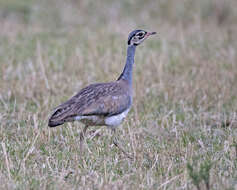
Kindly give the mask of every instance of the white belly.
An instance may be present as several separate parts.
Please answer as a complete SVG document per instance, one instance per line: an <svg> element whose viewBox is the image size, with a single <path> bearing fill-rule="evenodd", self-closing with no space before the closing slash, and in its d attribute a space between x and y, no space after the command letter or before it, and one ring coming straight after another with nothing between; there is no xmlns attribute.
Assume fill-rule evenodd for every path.
<svg viewBox="0 0 237 190"><path fill-rule="evenodd" d="M128 109L123 112L117 115L115 115L108 117L105 118L105 125L109 126L113 128L119 125L127 115L130 109Z"/></svg>
<svg viewBox="0 0 237 190"><path fill-rule="evenodd" d="M87 125L93 126L93 125L97 126L98 125L105 125L104 118L103 116L99 116L94 115L90 116L78 116L74 117L74 119L83 123Z"/></svg>
<svg viewBox="0 0 237 190"><path fill-rule="evenodd" d="M101 125L105 125L113 128L117 126L121 123L128 113L130 109L128 109L123 112L119 114L107 117L94 115L90 116L77 116L73 119L81 122L87 125L93 126Z"/></svg>

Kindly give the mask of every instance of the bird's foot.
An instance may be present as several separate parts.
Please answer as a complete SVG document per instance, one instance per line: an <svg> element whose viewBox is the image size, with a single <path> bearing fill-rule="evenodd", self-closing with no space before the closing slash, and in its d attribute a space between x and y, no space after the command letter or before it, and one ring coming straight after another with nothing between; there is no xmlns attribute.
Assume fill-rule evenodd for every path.
<svg viewBox="0 0 237 190"><path fill-rule="evenodd" d="M119 145L117 141L113 140L113 144L122 152L123 152L124 155L130 159L133 160L134 158L129 154Z"/></svg>
<svg viewBox="0 0 237 190"><path fill-rule="evenodd" d="M83 153L84 151L84 142L86 131L88 127L89 126L85 126L85 127L81 133L80 134L80 152Z"/></svg>
<svg viewBox="0 0 237 190"><path fill-rule="evenodd" d="M115 130L116 129L112 129L113 133L112 141L115 146L122 152L123 152L124 155L130 159L133 160L134 158L124 150L118 142L116 137Z"/></svg>

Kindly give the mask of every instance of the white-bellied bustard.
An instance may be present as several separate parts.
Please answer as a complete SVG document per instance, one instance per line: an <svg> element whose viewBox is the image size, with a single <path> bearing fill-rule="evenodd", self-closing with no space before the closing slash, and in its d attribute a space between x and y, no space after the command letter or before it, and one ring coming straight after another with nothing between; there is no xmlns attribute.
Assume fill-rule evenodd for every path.
<svg viewBox="0 0 237 190"><path fill-rule="evenodd" d="M85 126L80 136L80 149L82 150L83 143L85 134L88 126L101 126L105 125L111 128L115 131L115 128L121 123L128 113L131 107L132 103L132 72L133 68L135 51L137 46L140 44L151 35L156 34L156 32L147 32L143 30L135 30L130 33L128 38L127 57L125 66L122 73L116 81L105 83L100 83L92 84L86 87L81 90L74 96L70 99L56 108L49 119L48 126L53 127L64 124L66 122L79 121L85 124ZM117 142L113 141L116 146L120 149L126 154Z"/></svg>

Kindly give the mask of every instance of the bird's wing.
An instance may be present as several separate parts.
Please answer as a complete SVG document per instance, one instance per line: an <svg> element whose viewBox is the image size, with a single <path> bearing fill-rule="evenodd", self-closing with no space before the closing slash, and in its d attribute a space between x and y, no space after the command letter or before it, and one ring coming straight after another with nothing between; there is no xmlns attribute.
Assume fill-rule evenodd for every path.
<svg viewBox="0 0 237 190"><path fill-rule="evenodd" d="M130 107L131 103L131 99L129 95L125 94L119 94L117 95L109 95L99 98L94 102L84 109L83 110L81 113L81 115L99 115L110 116L115 115L121 113Z"/></svg>
<svg viewBox="0 0 237 190"><path fill-rule="evenodd" d="M129 93L129 89L126 88L126 84L121 82L117 81L115 82L107 83L103 83L93 84L88 86L83 89L77 94L67 101L56 108L53 113L49 120L49 122L53 123L57 123L61 124L63 122L68 121L72 121L75 116L96 115L102 115L106 116L118 114L124 111L130 107L132 101Z"/></svg>

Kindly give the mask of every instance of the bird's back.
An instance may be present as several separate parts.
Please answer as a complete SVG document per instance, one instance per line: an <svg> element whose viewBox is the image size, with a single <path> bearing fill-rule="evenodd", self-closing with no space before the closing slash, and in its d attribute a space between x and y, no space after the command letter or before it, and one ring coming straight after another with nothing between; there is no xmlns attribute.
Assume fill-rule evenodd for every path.
<svg viewBox="0 0 237 190"><path fill-rule="evenodd" d="M124 113L130 108L132 102L131 89L128 83L124 80L118 80L118 81L106 83L98 83L90 85L84 88L80 91L74 96L70 99L56 108L51 116L49 120L49 126L52 127L63 124L68 121L81 120L81 121L90 122L87 124L94 125L106 125L106 119L117 115L121 117L125 115L118 115Z"/></svg>

